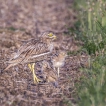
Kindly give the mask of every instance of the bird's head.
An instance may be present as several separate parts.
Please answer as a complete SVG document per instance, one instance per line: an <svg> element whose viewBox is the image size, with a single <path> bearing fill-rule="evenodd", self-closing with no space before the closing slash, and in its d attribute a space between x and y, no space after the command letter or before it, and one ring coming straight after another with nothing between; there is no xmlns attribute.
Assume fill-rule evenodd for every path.
<svg viewBox="0 0 106 106"><path fill-rule="evenodd" d="M66 51L60 51L59 53L59 57L64 58L68 56Z"/></svg>
<svg viewBox="0 0 106 106"><path fill-rule="evenodd" d="M42 38L45 40L52 40L52 41L56 39L57 38L56 35L55 35L51 32L45 32L42 34Z"/></svg>

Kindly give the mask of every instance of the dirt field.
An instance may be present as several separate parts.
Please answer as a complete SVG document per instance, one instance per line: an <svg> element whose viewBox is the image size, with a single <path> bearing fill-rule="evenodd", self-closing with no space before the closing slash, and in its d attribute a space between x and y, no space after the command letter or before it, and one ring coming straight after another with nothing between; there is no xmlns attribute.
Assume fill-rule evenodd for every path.
<svg viewBox="0 0 106 106"><path fill-rule="evenodd" d="M11 68L7 71L2 70L7 66L7 62L9 59L10 55L20 47L23 42L22 41L28 40L35 37L35 38L40 34L45 31L53 31L58 36L58 40L59 44L62 44L66 50L73 51L79 50L78 49L78 42L74 40L74 37L71 37L65 34L67 32L67 28L73 26L76 19L76 15L75 12L72 7L73 1L71 0L16 0L12 1L8 0L0 0L0 106L65 106L67 105L63 103L67 100L71 100L74 104L76 102L75 97L75 83L79 80L81 73L78 68L84 63L85 56L83 55L72 55L68 58L66 59L65 66L61 69L60 76L59 85L57 88L47 83L42 83L38 85L34 84L31 71L28 69L27 65L23 66L19 65Z"/></svg>

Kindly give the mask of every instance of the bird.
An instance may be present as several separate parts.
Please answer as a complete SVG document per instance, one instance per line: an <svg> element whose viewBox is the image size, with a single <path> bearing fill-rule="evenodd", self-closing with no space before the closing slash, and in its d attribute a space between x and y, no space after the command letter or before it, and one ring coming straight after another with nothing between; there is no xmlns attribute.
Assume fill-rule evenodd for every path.
<svg viewBox="0 0 106 106"><path fill-rule="evenodd" d="M44 60L42 63L42 69L44 77L44 78L48 83L52 83L56 88L58 86L57 77L57 75L50 64L50 63Z"/></svg>
<svg viewBox="0 0 106 106"><path fill-rule="evenodd" d="M52 60L53 67L56 72L57 72L58 77L59 79L60 67L64 66L65 62L65 58L67 57L67 53L64 51L62 50L57 52L59 53L53 56L52 57L51 62ZM56 71L56 69L57 69L57 70Z"/></svg>
<svg viewBox="0 0 106 106"><path fill-rule="evenodd" d="M19 64L28 64L29 69L32 71L33 75L34 84L35 83L39 83L40 81L40 79L38 79L34 71L35 63L39 61L41 61L47 58L47 55L51 53L52 52L54 48L54 43L55 45L54 41L57 37L54 33L50 32L45 32L37 39L32 39L27 42L24 42L26 43L22 45L17 51L18 52L13 53L9 61L8 62L9 65L3 70L7 70L13 66L15 66Z"/></svg>

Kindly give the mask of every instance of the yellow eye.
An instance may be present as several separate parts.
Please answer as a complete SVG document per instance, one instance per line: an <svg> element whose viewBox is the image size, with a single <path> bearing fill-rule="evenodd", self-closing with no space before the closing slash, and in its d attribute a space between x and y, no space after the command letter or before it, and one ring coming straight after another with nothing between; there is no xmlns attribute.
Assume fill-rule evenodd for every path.
<svg viewBox="0 0 106 106"><path fill-rule="evenodd" d="M54 35L51 33L49 33L48 36L51 37Z"/></svg>

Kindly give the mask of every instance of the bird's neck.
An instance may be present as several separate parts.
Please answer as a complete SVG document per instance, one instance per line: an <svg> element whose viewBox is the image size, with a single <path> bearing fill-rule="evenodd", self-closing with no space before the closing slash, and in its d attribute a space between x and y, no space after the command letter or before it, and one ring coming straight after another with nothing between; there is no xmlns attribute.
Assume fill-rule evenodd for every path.
<svg viewBox="0 0 106 106"><path fill-rule="evenodd" d="M50 51L51 53L53 50L54 46L52 42L48 44L48 48Z"/></svg>
<svg viewBox="0 0 106 106"><path fill-rule="evenodd" d="M45 43L46 43L50 52L52 52L54 47L54 44L52 40L48 39L46 39Z"/></svg>

